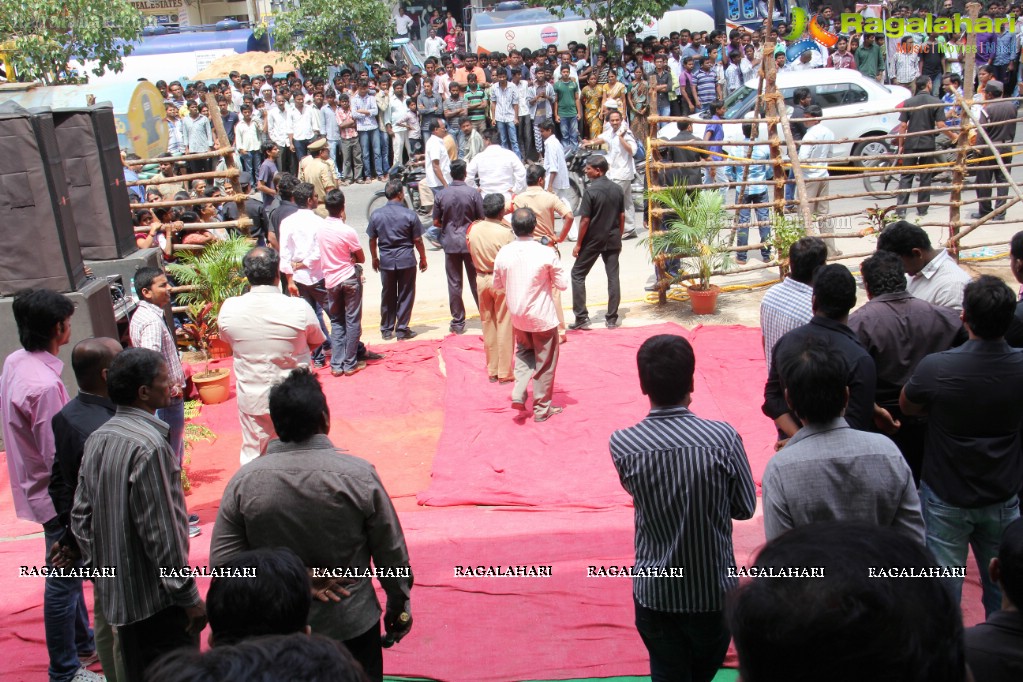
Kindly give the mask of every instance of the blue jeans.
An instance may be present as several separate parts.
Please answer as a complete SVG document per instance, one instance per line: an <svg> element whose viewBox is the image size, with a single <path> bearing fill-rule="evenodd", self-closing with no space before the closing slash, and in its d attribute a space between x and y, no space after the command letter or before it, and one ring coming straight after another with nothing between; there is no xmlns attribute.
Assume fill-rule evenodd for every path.
<svg viewBox="0 0 1023 682"><path fill-rule="evenodd" d="M579 145L578 122L578 117L568 117L562 116L560 119L560 129L566 153L578 149Z"/></svg>
<svg viewBox="0 0 1023 682"><path fill-rule="evenodd" d="M794 171L790 168L787 173L787 180L784 189L784 197L786 204L790 204L794 202L795 198L795 192L796 186L794 180Z"/></svg>
<svg viewBox="0 0 1023 682"><path fill-rule="evenodd" d="M238 154L242 171L250 173L252 176L253 187L255 183L255 176L261 163L259 159L260 155L260 151L251 151Z"/></svg>
<svg viewBox="0 0 1023 682"><path fill-rule="evenodd" d="M295 282L300 295L313 309L326 341L312 353L312 359L314 363L324 363L326 350L332 348L330 337L323 316L325 310L329 309L328 296L324 281L320 281L312 285L307 285Z"/></svg>
<svg viewBox="0 0 1023 682"><path fill-rule="evenodd" d="M459 147L459 158L463 158L460 147L462 142L463 137L461 131L457 129L449 130L449 133L452 137L458 149ZM425 149L425 144L429 137L429 132L424 130L423 133L422 142Z"/></svg>
<svg viewBox="0 0 1023 682"><path fill-rule="evenodd" d="M171 447L177 457L179 465L183 465L184 445L184 428L185 424L184 405L182 398L176 398L171 400L167 407L157 410L156 416L169 425L169 439Z"/></svg>
<svg viewBox="0 0 1023 682"><path fill-rule="evenodd" d="M432 245L436 242L440 242L441 233L441 229L432 224L424 231L424 238ZM438 194L445 189L443 186L439 186L430 188L433 193L435 202Z"/></svg>
<svg viewBox="0 0 1023 682"><path fill-rule="evenodd" d="M49 679L53 682L65 682L71 680L80 668L79 652L88 653L95 651L93 632L89 625L89 618L82 585L82 578L45 578L45 580L44 595L44 623L49 661ZM51 546L62 536L64 529L56 516L43 525L47 560ZM82 567L80 560L74 566Z"/></svg>
<svg viewBox="0 0 1023 682"><path fill-rule="evenodd" d="M1008 525L1020 516L1018 496L1013 496L1004 502L973 509L955 507L943 501L924 483L919 490L926 530L927 547L933 554L939 565L961 567L967 565L967 550L971 546L980 571L983 591L982 601L987 616L1001 608L1001 590L990 578L988 569L991 559L997 555L1003 532ZM962 578L943 578L957 605L961 602Z"/></svg>
<svg viewBox="0 0 1023 682"><path fill-rule="evenodd" d="M391 151L391 142L390 137L385 130L377 130L380 146L378 160L378 175L386 177L390 169Z"/></svg>
<svg viewBox="0 0 1023 682"><path fill-rule="evenodd" d="M381 172L382 164L382 158L380 148L380 139L377 133L377 129L360 131L359 130L358 135L362 153L364 172L364 177L368 179L374 177L381 177L385 174Z"/></svg>
<svg viewBox="0 0 1023 682"><path fill-rule="evenodd" d="M295 153L296 160L300 162L304 157L308 155L308 146L312 141L312 139L308 139L302 140L298 139L294 139Z"/></svg>
<svg viewBox="0 0 1023 682"><path fill-rule="evenodd" d="M358 352L362 328L361 324L363 295L363 288L360 274L356 274L328 291L328 313L331 324L330 338L333 349L330 368L334 371L350 371L356 368L358 361Z"/></svg>
<svg viewBox="0 0 1023 682"><path fill-rule="evenodd" d="M728 183L727 166L709 166L704 166L704 184L717 183ZM727 204L727 184L716 188L708 188L721 193L724 204ZM718 161L718 157L707 157L712 161Z"/></svg>
<svg viewBox="0 0 1023 682"><path fill-rule="evenodd" d="M650 655L651 682L711 682L723 661L729 645L730 635L721 611L701 613L676 613L662 612L649 609L634 601L636 627Z"/></svg>
<svg viewBox="0 0 1023 682"><path fill-rule="evenodd" d="M342 163L338 163L341 140L337 139L338 140L327 140L327 145L330 152L329 158L334 161L335 164L339 169L343 167L343 159Z"/></svg>
<svg viewBox="0 0 1023 682"><path fill-rule="evenodd" d="M517 128L516 123L508 122L497 122L497 126L500 136L501 146L512 151L521 158L520 148L518 143Z"/></svg>
<svg viewBox="0 0 1023 682"><path fill-rule="evenodd" d="M670 115L670 104L662 107L660 106L657 107L657 111L658 115L663 117ZM662 122L658 124L658 129L663 128L668 123Z"/></svg>
<svg viewBox="0 0 1023 682"><path fill-rule="evenodd" d="M748 245L748 236L751 212L755 210L757 222L763 223L770 220L770 211L768 207L754 209L746 208L739 209L739 226L737 230L737 246L742 247ZM765 243L770 239L771 231L771 224L762 224L758 226L761 243ZM741 203L765 203L767 198L766 193L754 195L746 195ZM749 251L738 251L736 256L737 262L746 263ZM762 247L761 253L763 259L766 263L770 258L770 250Z"/></svg>

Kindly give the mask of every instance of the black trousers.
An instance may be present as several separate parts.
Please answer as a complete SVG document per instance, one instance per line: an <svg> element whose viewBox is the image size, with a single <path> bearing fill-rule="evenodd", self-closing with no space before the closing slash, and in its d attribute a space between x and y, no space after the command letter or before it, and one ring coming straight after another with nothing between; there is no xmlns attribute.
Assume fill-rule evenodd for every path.
<svg viewBox="0 0 1023 682"><path fill-rule="evenodd" d="M619 260L620 250L610 251L602 251L583 247L571 271L573 310L576 322L584 321L589 319L588 311L586 303L586 277L599 257L603 259L608 281L608 303L606 317L606 322L615 323L618 319L618 310L621 298L619 274Z"/></svg>
<svg viewBox="0 0 1023 682"><path fill-rule="evenodd" d="M209 172L213 170L213 158L204 158L202 159L195 159L185 162L190 174Z"/></svg>
<svg viewBox="0 0 1023 682"><path fill-rule="evenodd" d="M926 212L929 207L927 205L930 200L930 187L934 173L922 173L918 175L907 173L902 173L899 180L899 190L911 189L913 184L913 178L918 176L919 188L917 194L918 203L923 204L916 210ZM930 156L908 156L903 158L906 166L924 165L934 163L936 158ZM897 205L901 207L909 203L910 192L897 195ZM900 215L905 213L905 209L900 209Z"/></svg>
<svg viewBox="0 0 1023 682"><path fill-rule="evenodd" d="M976 184L1007 183L1004 174L998 166L995 159L982 162L982 166L992 166L988 168L983 168L977 171L976 178ZM982 188L978 187L975 191L979 200L978 211L982 214L986 214L992 211L992 188ZM995 207L999 207L1004 203L1009 191L1008 184L996 188L998 199ZM999 147L999 154L1005 154L1012 150L1005 147ZM1003 155L1003 162L1007 161Z"/></svg>
<svg viewBox="0 0 1023 682"><path fill-rule="evenodd" d="M328 293L323 279L312 285L295 282L301 296L310 306L313 310L319 323L321 331L326 339L324 343L313 352L311 359L315 362L325 362L325 352L332 347L329 334L324 320L324 313L330 310Z"/></svg>
<svg viewBox="0 0 1023 682"><path fill-rule="evenodd" d="M199 636L189 634L186 629L188 622L184 609L178 606L172 606L144 620L117 627L125 670L128 682L143 682L145 671L156 659L168 652L181 648L199 649Z"/></svg>
<svg viewBox="0 0 1023 682"><path fill-rule="evenodd" d="M381 333L385 336L395 335L400 338L409 332L409 326L415 297L416 267L380 271L382 287L381 312Z"/></svg>
<svg viewBox="0 0 1023 682"><path fill-rule="evenodd" d="M379 622L363 634L351 639L342 642L351 654L362 666L370 682L383 682L382 659L381 630Z"/></svg>
<svg viewBox="0 0 1023 682"><path fill-rule="evenodd" d="M652 682L710 682L716 674L727 652L730 636L722 611L699 613L673 613L654 611L643 606L634 600L636 627L649 652Z"/></svg>
<svg viewBox="0 0 1023 682"><path fill-rule="evenodd" d="M449 307L452 319L451 324L452 329L464 329L466 314L463 298L463 270L468 279L469 286L478 309L479 301L476 280L476 270L469 253L445 253L445 262L449 300Z"/></svg>
<svg viewBox="0 0 1023 682"><path fill-rule="evenodd" d="M296 153L291 151L291 149L286 145L279 148L280 152L277 165L281 172L287 172L297 176L298 160Z"/></svg>

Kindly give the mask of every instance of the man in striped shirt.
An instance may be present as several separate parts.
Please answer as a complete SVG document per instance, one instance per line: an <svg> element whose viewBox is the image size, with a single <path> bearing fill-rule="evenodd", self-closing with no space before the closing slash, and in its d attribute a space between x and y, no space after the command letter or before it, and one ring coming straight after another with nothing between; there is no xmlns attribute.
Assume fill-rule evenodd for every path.
<svg viewBox="0 0 1023 682"><path fill-rule="evenodd" d="M810 322L813 316L812 305L812 281L817 270L826 263L827 247L820 237L803 237L789 248L789 275L778 284L770 288L762 300L760 310L760 322L767 368L770 372L774 346L783 335L794 329Z"/></svg>
<svg viewBox="0 0 1023 682"><path fill-rule="evenodd" d="M173 383L162 355L149 349L133 348L121 352L110 364L107 379L109 397L118 408L114 416L87 439L72 513L72 529L87 567L112 573L95 579L96 598L107 621L118 629L127 682L142 682L146 667L162 654L184 646L198 650L199 635L206 623L205 607L193 577L181 568L188 565L188 523L180 480L181 466L169 444L167 425L154 414L170 402Z"/></svg>
<svg viewBox="0 0 1023 682"><path fill-rule="evenodd" d="M637 357L641 389L651 402L651 413L636 426L614 432L610 440L611 455L623 486L635 500L635 570L653 573L682 569L684 577L635 577L633 587L637 628L649 652L652 682L683 680L710 682L723 660L730 640L723 613L726 592L737 587L738 580L727 573L735 565L731 519L751 519L756 505L756 492L744 447L736 430L726 423L701 419L690 411L696 359L691 344L679 335L657 335L643 343Z"/></svg>

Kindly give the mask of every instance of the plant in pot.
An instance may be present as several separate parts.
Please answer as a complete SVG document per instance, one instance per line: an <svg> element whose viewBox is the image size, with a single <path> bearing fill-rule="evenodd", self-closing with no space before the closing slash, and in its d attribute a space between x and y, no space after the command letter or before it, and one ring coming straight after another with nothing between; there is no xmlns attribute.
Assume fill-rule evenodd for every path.
<svg viewBox="0 0 1023 682"><path fill-rule="evenodd" d="M226 368L210 369L211 358L210 347L216 333L216 318L212 317L213 304L206 303L201 306L190 306L189 313L191 320L182 326L182 331L189 340L205 357L205 367L202 372L194 374L191 378L205 404L216 404L226 401L229 396L230 370Z"/></svg>
<svg viewBox="0 0 1023 682"><path fill-rule="evenodd" d="M247 287L247 281L243 274L242 260L253 244L252 240L243 236L232 236L225 240L211 242L200 252L184 252L175 263L167 265L167 271L177 285L186 288L176 294L176 300L189 307L189 312L193 322L198 322L193 313L202 309L208 302L211 306L206 323L210 340L206 349L215 359L229 356L231 350L220 340L216 324L222 304L226 299L244 293Z"/></svg>
<svg viewBox="0 0 1023 682"><path fill-rule="evenodd" d="M724 200L719 192L710 190L692 191L680 185L651 191L649 196L652 201L661 205L669 211L663 218L661 230L652 233L649 237L654 256L678 257L681 267L672 277L672 284L692 279L696 283L688 286L688 290L694 314L710 314L714 312L720 287L711 284L710 279L713 273L727 267L730 262L728 248L730 241L730 216L724 205Z"/></svg>

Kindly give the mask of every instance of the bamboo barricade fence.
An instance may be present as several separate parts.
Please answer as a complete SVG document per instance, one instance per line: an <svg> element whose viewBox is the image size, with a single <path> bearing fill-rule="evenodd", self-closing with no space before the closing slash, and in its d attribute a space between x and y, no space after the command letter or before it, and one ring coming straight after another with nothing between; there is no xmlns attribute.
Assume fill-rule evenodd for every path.
<svg viewBox="0 0 1023 682"><path fill-rule="evenodd" d="M210 118L212 130L217 140L217 148L211 151L166 158L144 159L133 163L143 165L171 161L175 162L204 159L224 159L225 169L174 176L157 180L143 180L128 182L128 186L153 186L161 184L172 184L189 183L194 180L209 180L224 179L228 181L230 189L226 196L152 202L132 202L129 207L134 210L227 203L232 201L237 204L239 216L237 220L202 223L185 223L177 227L175 232L226 228L237 229L247 234L253 223L245 214L245 205L248 195L244 194L239 181L240 171L235 161L235 150L231 145L219 115ZM174 244L173 251L202 251L204 245ZM206 102L212 112L217 110L217 103L213 94L207 93Z"/></svg>
<svg viewBox="0 0 1023 682"><path fill-rule="evenodd" d="M961 124L945 128L956 138L934 151L897 153L897 145L913 138L945 136L943 130L897 134L882 132L854 139L842 138L818 143L832 146L851 145L849 154L829 158L829 190L821 201L870 200L876 210L893 214L898 210L924 209L931 220L917 219L922 227L941 227L948 232L942 243L957 259L961 249L982 248L997 244L962 245L962 239L993 219L1023 225L1023 219L1008 216L1008 209L1023 199L1023 188L1010 178L1013 169L1023 165L1023 141L994 144L988 132L996 126L1019 124L1023 117L981 125L970 111L971 100L965 93L956 100L961 109ZM845 232L825 235L830 239L861 238L877 227L856 204L834 205L826 216L814 216L812 202L805 200L803 170L811 165L790 161L798 156L798 144L791 135L792 123L809 120L788 118L775 82L773 60L765 60L761 71L762 93L754 111L765 114L740 120L725 120L726 140L715 142L700 140L677 141L647 137L647 190L660 190L664 171L697 165L702 168L734 167L741 180L701 184L698 189L725 190L728 210L736 214L730 231L735 235L739 210L747 209L751 218L741 226L750 229L773 225L773 219L760 221L756 209L767 209L775 216L785 210L784 189L787 182L796 184L796 219L807 234L819 234L820 226L842 220L851 228ZM944 102L843 116L824 116L822 124L848 119L917 112L947 106ZM964 219L963 208L980 204L976 189L990 189L993 211L979 218ZM699 164L662 161L662 152L678 145L702 154ZM651 256L660 286L657 299L664 303L668 284L661 267L664 261L678 259L677 255L654 256L651 244ZM741 202L744 188L752 185L773 187L773 195L757 203ZM767 136L750 142L730 132L727 127L750 123L760 134L766 126ZM707 124L703 118L649 116L651 133L655 135L658 122ZM736 274L785 265L774 259L769 263L750 264L723 270L715 275ZM648 200L648 216L651 231L657 230L667 210ZM893 153L868 155L854 153L861 144L882 141ZM748 180L752 165L768 165L773 171L774 178L756 182ZM931 199L924 203L912 201L922 179L931 175ZM750 159L752 146L766 145L769 150L768 161ZM770 244L748 243L745 247L729 246L726 252L755 251ZM841 260L869 256L871 252L860 254L842 253ZM724 146L724 155L711 154L706 147ZM989 182L976 182L979 171L990 175ZM916 160L915 165L894 165L907 159ZM912 183L908 188L899 188L903 178ZM1019 105L1023 98L1001 98ZM948 208L948 220L937 214ZM898 124L898 116L890 120L893 128ZM896 204L904 195L906 204ZM1009 196L997 196L999 189ZM794 178L786 178L790 168Z"/></svg>

